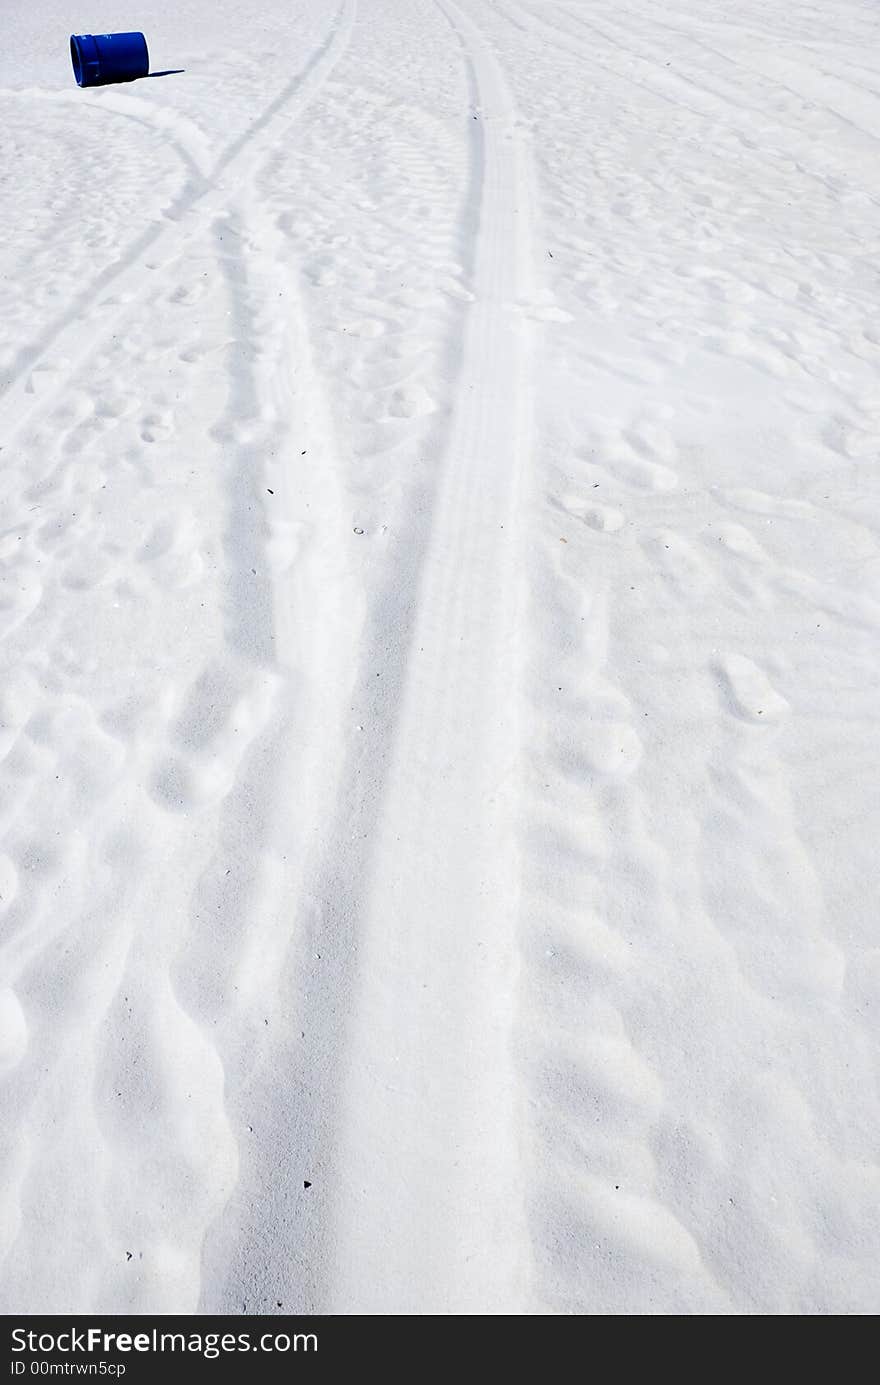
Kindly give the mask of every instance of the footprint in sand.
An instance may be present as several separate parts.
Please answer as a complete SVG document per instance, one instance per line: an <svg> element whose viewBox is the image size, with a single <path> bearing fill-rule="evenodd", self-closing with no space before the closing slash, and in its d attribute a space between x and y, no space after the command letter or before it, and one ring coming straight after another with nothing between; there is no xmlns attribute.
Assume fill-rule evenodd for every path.
<svg viewBox="0 0 880 1385"><path fill-rule="evenodd" d="M352 320L342 325L340 329L343 334L367 340L375 339L383 335L386 330L385 324L377 319L369 318L361 318Z"/></svg>
<svg viewBox="0 0 880 1385"><path fill-rule="evenodd" d="M702 554L686 539L670 529L659 529L644 536L642 540L642 546L654 565L660 568L684 593L706 595L715 584L716 578L711 565Z"/></svg>
<svg viewBox="0 0 880 1385"><path fill-rule="evenodd" d="M642 743L634 729L626 723L610 721L590 722L579 728L576 736L559 749L557 758L563 771L578 780L595 776L614 779L626 778L636 770L642 755Z"/></svg>
<svg viewBox="0 0 880 1385"><path fill-rule="evenodd" d="M646 418L642 417L630 427L622 429L616 420L597 420L592 446L578 450L579 458L591 465L599 461L606 473L637 489L661 493L676 490L680 481L673 465L677 460L678 450L673 437L658 419L669 417L669 411L665 409Z"/></svg>
<svg viewBox="0 0 880 1385"><path fill-rule="evenodd" d="M57 433L67 433L93 415L95 407L95 403L92 397L83 391L73 391L66 397L64 402L54 409L51 416L51 421Z"/></svg>
<svg viewBox="0 0 880 1385"><path fill-rule="evenodd" d="M736 523L721 523L712 526L705 536L708 544L720 544L722 548L745 560L757 564L767 563L767 554L748 529Z"/></svg>
<svg viewBox="0 0 880 1385"><path fill-rule="evenodd" d="M34 744L52 755L58 783L55 790L60 800L66 797L74 808L78 822L85 820L94 805L105 797L113 789L124 766L126 751L119 739L110 735L99 726L91 708L81 703L72 701L67 704L52 705L34 714L26 726L27 735Z"/></svg>
<svg viewBox="0 0 880 1385"><path fill-rule="evenodd" d="M85 553L74 553L61 569L58 580L64 589L76 592L87 592L106 582L112 576L114 568L112 557L106 552L102 553L98 550Z"/></svg>
<svg viewBox="0 0 880 1385"><path fill-rule="evenodd" d="M151 796L159 806L172 813L186 813L210 806L220 801L229 793L235 779L235 765L217 760L198 762L181 755L172 755L161 762L148 786Z"/></svg>
<svg viewBox="0 0 880 1385"><path fill-rule="evenodd" d="M182 364L192 365L197 363L203 359L208 353L209 348L194 343L193 345L186 347L179 352L178 358Z"/></svg>
<svg viewBox="0 0 880 1385"><path fill-rule="evenodd" d="M642 743L634 729L625 723L606 722L593 724L585 730L581 744L581 750L587 762L595 773L613 777L626 777L637 769L642 753Z"/></svg>
<svg viewBox="0 0 880 1385"><path fill-rule="evenodd" d="M678 474L669 467L635 456L621 449L601 454L601 462L608 473L621 479L630 486L642 490L658 493L672 492L678 485Z"/></svg>
<svg viewBox="0 0 880 1385"><path fill-rule="evenodd" d="M207 284L203 281L197 281L192 284L181 284L168 297L168 302L177 306L186 307L194 306L203 298L207 290Z"/></svg>
<svg viewBox="0 0 880 1385"><path fill-rule="evenodd" d="M137 554L139 561L146 565L160 587L180 590L199 578L204 570L204 558L202 554L202 535L196 520L191 519L178 521L159 521L153 528L146 542Z"/></svg>
<svg viewBox="0 0 880 1385"><path fill-rule="evenodd" d="M849 459L858 460L870 457L876 454L878 445L877 432L864 430L845 418L834 417L824 430L823 439L829 448Z"/></svg>
<svg viewBox="0 0 880 1385"><path fill-rule="evenodd" d="M165 441L172 435L174 427L174 417L169 409L148 414L142 419L140 435L143 441L150 443L155 443Z"/></svg>
<svg viewBox="0 0 880 1385"><path fill-rule="evenodd" d="M730 709L742 719L757 724L774 724L780 722L790 710L787 700L775 691L766 674L746 656L731 653L719 659L716 666L718 675Z"/></svg>
<svg viewBox="0 0 880 1385"><path fill-rule="evenodd" d="M573 315L564 309L559 307L552 292L548 291L538 294L532 299L521 300L514 306L526 319L541 323L565 323L573 321Z"/></svg>
<svg viewBox="0 0 880 1385"><path fill-rule="evenodd" d="M400 387L392 394L388 406L388 413L391 417L400 418L412 418L424 416L436 411L437 405L426 389L421 384L413 384Z"/></svg>
<svg viewBox="0 0 880 1385"><path fill-rule="evenodd" d="M129 396L124 394L111 391L101 394L96 404L96 413L103 419L114 421L118 420L135 411L137 407L137 402Z"/></svg>
<svg viewBox="0 0 880 1385"><path fill-rule="evenodd" d="M625 522L624 512L614 507L587 501L571 496L564 496L561 501L562 508L574 518L579 520L590 528L598 532L614 533L620 530Z"/></svg>
<svg viewBox="0 0 880 1385"><path fill-rule="evenodd" d="M305 277L313 286L321 288L334 286L338 281L338 276L327 261L318 261L304 269Z"/></svg>
<svg viewBox="0 0 880 1385"><path fill-rule="evenodd" d="M168 750L157 765L149 785L150 794L160 806L171 812L184 812L212 805L226 796L232 787L243 755L273 715L279 684L271 676L243 674L233 666L219 662L206 668L191 687L186 702L172 730Z"/></svg>
<svg viewBox="0 0 880 1385"><path fill-rule="evenodd" d="M656 422L646 421L637 424L634 428L627 430L624 436L632 448L651 463L672 466L677 461L678 451L675 443L669 431Z"/></svg>
<svg viewBox="0 0 880 1385"><path fill-rule="evenodd" d="M53 364L46 364L34 367L29 375L25 385L25 393L30 394L40 394L58 378L58 368Z"/></svg>

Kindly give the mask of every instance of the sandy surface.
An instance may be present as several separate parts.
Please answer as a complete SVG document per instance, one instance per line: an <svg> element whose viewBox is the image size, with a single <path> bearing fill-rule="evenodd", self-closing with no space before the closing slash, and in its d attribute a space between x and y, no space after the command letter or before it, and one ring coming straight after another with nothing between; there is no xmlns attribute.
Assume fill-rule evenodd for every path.
<svg viewBox="0 0 880 1385"><path fill-rule="evenodd" d="M396 1314L870 1314L880 1302L878 787L880 644L879 23L875 7L852 0L676 4L602 0L153 0L143 5L9 0L0 57L0 945L0 1303L6 1312L294 1312ZM73 85L66 38L82 26L145 29L154 66L183 74L85 92Z"/></svg>

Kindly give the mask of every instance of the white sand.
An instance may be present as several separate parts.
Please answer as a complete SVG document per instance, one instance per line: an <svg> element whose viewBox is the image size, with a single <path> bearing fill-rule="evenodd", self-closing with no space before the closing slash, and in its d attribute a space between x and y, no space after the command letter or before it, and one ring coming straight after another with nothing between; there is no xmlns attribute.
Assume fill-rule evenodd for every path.
<svg viewBox="0 0 880 1385"><path fill-rule="evenodd" d="M1 1307L7 1312L810 1314L875 1312L880 1301L878 766L880 655L880 284L880 20L867 2L562 0L156 0L146 4L8 0L0 45L0 566ZM185 74L89 92L74 87L68 33L143 27L155 67Z"/></svg>

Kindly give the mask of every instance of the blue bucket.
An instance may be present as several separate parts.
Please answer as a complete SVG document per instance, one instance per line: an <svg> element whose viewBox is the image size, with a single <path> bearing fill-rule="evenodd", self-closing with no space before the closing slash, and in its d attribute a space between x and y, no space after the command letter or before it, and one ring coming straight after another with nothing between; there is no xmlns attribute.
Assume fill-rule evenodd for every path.
<svg viewBox="0 0 880 1385"><path fill-rule="evenodd" d="M144 34L137 32L130 33L87 35L70 35L70 50L75 77L79 86L83 87L135 80L149 75L149 56Z"/></svg>

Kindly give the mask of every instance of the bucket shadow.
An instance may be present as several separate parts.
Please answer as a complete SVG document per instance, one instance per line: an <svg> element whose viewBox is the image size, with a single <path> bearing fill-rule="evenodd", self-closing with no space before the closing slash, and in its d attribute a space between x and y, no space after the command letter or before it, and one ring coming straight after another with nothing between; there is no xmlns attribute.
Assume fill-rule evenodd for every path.
<svg viewBox="0 0 880 1385"><path fill-rule="evenodd" d="M185 72L185 69L169 69L147 73L148 78L164 77L170 75L176 75Z"/></svg>

